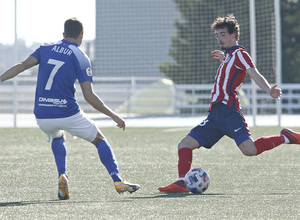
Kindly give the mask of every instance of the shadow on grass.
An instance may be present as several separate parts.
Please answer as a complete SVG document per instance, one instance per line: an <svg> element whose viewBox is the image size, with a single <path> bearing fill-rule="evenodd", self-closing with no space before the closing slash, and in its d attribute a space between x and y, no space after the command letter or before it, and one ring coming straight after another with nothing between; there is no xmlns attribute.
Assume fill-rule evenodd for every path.
<svg viewBox="0 0 300 220"><path fill-rule="evenodd" d="M48 201L27 201L11 202L0 202L0 207L11 206L23 206L37 204L47 204L60 202L57 200L50 200Z"/></svg>
<svg viewBox="0 0 300 220"><path fill-rule="evenodd" d="M129 198L132 199L144 199L167 198L176 198L193 197L197 196L202 197L211 197L226 198L230 198L238 196L246 196L250 194L236 193L205 193L201 194L185 193L161 193L160 194L141 196L136 196ZM262 195L275 196L284 195L288 195L288 193L267 193L265 194L259 194Z"/></svg>
<svg viewBox="0 0 300 220"><path fill-rule="evenodd" d="M229 194L223 193L205 193L201 194L183 193L162 193L158 194L141 196L132 196L124 198L120 200L118 199L114 199L94 200L88 201L56 200L39 200L29 201L7 202L0 202L0 208L2 207L19 206L34 205L45 204L52 204L83 203L91 203L112 202L126 202L124 201L131 202L140 199L164 199L177 198L196 197L194 196L203 197L212 197L225 198L223 199L239 196L246 196L249 194L233 193ZM275 193L277 192L273 193L259 194L262 195L277 196L288 195L288 193Z"/></svg>
<svg viewBox="0 0 300 220"><path fill-rule="evenodd" d="M227 197L229 196L223 193L209 193L201 194L183 193L164 193L162 194L150 196L147 196L133 197L130 199L148 199L153 198L151 199L160 198L181 198L195 196L214 196L223 197Z"/></svg>
<svg viewBox="0 0 300 220"><path fill-rule="evenodd" d="M134 200L135 199L144 199L171 198L182 198L192 196L225 196L227 194L201 194L181 193L169 193L167 194L160 194L141 196L132 196L124 198L121 200L108 200L105 202L123 202L126 200L129 202ZM32 201L26 201L6 202L0 202L0 207L17 206L37 205L40 204L56 204L77 203L93 203L93 202L97 203L102 202L98 200L92 201L80 201L64 200L66 201L58 200L34 200Z"/></svg>
<svg viewBox="0 0 300 220"><path fill-rule="evenodd" d="M33 201L28 201L10 202L0 202L0 209L1 207L14 206L24 206L29 205L52 204L57 204L78 203L97 203L101 202L99 200L91 201L81 201L63 200L37 200Z"/></svg>

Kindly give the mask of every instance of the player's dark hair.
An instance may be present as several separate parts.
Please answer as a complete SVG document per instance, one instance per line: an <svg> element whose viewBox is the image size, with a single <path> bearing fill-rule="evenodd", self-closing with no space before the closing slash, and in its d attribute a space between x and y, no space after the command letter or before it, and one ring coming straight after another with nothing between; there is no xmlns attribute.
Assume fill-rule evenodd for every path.
<svg viewBox="0 0 300 220"><path fill-rule="evenodd" d="M239 40L240 30L239 24L234 15L233 14L229 14L225 17L220 17L216 18L214 22L212 23L211 28L215 30L223 28L227 28L229 34L236 32L236 40Z"/></svg>
<svg viewBox="0 0 300 220"><path fill-rule="evenodd" d="M65 37L70 38L72 38L77 39L83 30L83 26L82 24L77 18L73 17L65 21L64 25L64 29Z"/></svg>

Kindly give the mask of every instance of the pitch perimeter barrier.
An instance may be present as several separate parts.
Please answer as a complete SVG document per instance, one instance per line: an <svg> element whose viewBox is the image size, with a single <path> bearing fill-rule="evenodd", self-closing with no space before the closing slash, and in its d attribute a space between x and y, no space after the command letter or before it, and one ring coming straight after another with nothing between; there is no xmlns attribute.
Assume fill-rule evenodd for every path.
<svg viewBox="0 0 300 220"><path fill-rule="evenodd" d="M123 114L128 117L135 116L168 115L194 116L207 114L208 107L210 99L210 93L212 88L212 84L175 84L169 79L158 77L95 77L93 82L94 90L105 103L111 108L118 112ZM0 114L10 114L14 112L17 114L29 114L33 111L36 77L16 77L15 87L13 82L5 82L0 87ZM281 86L283 93L281 101L281 109L283 114L300 114L300 84L282 84ZM257 87L256 96L257 115L269 114L277 114L276 109L276 105L277 101L271 98ZM252 95L252 84L244 84L239 95L242 105L244 114L249 115L253 114L252 106L253 102ZM77 90L76 97L82 109L88 113L97 113L89 104L85 102L79 85L77 83Z"/></svg>

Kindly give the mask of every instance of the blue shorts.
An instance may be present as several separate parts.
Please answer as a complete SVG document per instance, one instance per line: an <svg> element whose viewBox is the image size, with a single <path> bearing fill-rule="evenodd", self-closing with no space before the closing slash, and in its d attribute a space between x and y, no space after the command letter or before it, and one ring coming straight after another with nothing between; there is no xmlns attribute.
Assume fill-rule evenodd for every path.
<svg viewBox="0 0 300 220"><path fill-rule="evenodd" d="M217 103L212 106L211 111L206 119L204 120L198 125L191 130L188 135L192 137L198 141L199 145L209 149L225 135L235 140L237 147L243 142L249 139L252 139L251 134L246 123L242 112L233 107L228 106L222 103Z"/></svg>

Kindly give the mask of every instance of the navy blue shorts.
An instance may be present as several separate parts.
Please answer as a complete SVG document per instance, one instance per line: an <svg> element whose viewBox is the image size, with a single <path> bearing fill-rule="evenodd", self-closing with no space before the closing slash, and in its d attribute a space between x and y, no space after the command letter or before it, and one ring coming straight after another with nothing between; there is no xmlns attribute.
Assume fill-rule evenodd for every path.
<svg viewBox="0 0 300 220"><path fill-rule="evenodd" d="M241 111L239 111L233 107L228 106L222 103L217 103L213 105L208 117L190 131L188 135L192 137L198 141L199 145L209 149L225 135L235 140L238 147L242 142L243 142L249 139L252 139L251 134L246 123L243 115Z"/></svg>

